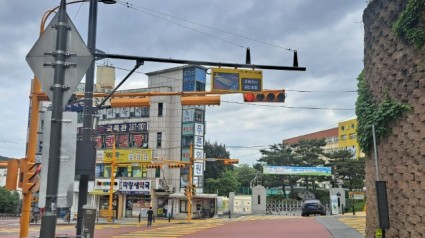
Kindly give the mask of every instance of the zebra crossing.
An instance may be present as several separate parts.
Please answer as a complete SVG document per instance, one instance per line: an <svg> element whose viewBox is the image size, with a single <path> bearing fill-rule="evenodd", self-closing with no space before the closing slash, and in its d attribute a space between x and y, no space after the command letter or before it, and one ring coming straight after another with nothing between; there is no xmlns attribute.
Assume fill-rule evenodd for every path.
<svg viewBox="0 0 425 238"><path fill-rule="evenodd" d="M345 216L347 217L342 217L338 218L339 221L345 224L350 227L354 228L356 230L364 236L366 235L366 220L364 216L352 217L351 217Z"/></svg>

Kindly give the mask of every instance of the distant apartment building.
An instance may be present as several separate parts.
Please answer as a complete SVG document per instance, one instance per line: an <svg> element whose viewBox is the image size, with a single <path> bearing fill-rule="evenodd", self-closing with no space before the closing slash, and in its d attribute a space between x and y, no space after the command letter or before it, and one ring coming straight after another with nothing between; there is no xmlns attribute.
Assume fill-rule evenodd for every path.
<svg viewBox="0 0 425 238"><path fill-rule="evenodd" d="M282 142L287 145L291 145L295 144L301 140L325 139L327 144L323 148L325 152L330 152L343 149L353 152L355 158L364 157L364 153L361 152L359 145L357 141L357 132L356 134L357 126L357 119L350 119L350 120L339 122L337 127L307 134L291 138L285 139Z"/></svg>
<svg viewBox="0 0 425 238"><path fill-rule="evenodd" d="M332 128L330 129L324 130L312 133L290 138L283 140L283 144L290 145L296 144L297 143L301 140L326 139L325 140L327 145L323 148L325 152L331 152L339 149L338 138L339 138L338 133L338 128Z"/></svg>
<svg viewBox="0 0 425 238"><path fill-rule="evenodd" d="M359 145L357 139L357 119L350 119L352 120L345 121L338 123L338 138L339 136L338 145L339 149L349 150L354 154L355 158L364 157L364 153L362 153Z"/></svg>

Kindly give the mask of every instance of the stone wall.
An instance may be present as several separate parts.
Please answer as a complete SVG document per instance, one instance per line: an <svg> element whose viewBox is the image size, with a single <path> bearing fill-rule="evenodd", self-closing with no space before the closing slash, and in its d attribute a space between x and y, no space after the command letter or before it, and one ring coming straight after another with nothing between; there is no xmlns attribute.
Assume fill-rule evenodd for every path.
<svg viewBox="0 0 425 238"><path fill-rule="evenodd" d="M391 123L392 134L380 141L377 148L380 180L387 181L387 187L391 228L386 231L386 237L395 237L408 238L425 237L425 122L425 63L424 50L417 49L412 45L396 37L391 28L407 4L408 0L373 0L364 11L363 19L365 31L364 67L365 79L375 99L380 102L386 95L395 100L407 103L413 108L405 117ZM376 176L373 154L369 154L366 163L367 214L366 237L374 237L374 232L377 226L377 212L375 182Z"/></svg>

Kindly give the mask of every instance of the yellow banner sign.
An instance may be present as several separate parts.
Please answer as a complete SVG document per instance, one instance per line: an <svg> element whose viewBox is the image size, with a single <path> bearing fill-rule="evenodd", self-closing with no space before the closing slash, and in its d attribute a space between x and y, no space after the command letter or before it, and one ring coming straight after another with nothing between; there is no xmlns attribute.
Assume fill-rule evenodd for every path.
<svg viewBox="0 0 425 238"><path fill-rule="evenodd" d="M147 162L151 162L152 160L152 149L130 149L126 150L116 150L115 153L116 159L116 163L128 163ZM113 155L113 151L111 150L105 150L103 151L98 151L97 156L97 161L103 162L106 163L111 163L112 161Z"/></svg>

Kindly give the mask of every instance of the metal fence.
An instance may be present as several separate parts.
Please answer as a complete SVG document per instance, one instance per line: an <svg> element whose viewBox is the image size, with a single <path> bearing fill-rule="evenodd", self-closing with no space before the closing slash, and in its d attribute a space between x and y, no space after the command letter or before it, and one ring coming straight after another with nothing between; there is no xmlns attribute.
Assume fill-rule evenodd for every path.
<svg viewBox="0 0 425 238"><path fill-rule="evenodd" d="M20 218L20 214L4 213L0 213L0 220L11 220L18 219Z"/></svg>
<svg viewBox="0 0 425 238"><path fill-rule="evenodd" d="M301 214L302 206L302 202L300 201L291 201L283 200L281 201L271 201L266 203L266 214L269 215L299 215ZM324 205L326 209L327 213L329 213L329 207L326 203Z"/></svg>

